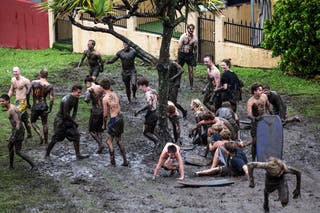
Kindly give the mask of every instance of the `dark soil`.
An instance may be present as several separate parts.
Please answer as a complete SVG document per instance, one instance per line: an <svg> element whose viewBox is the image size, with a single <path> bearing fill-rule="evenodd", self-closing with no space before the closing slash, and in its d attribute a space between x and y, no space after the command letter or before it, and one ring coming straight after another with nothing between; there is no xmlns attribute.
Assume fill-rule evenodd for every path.
<svg viewBox="0 0 320 213"><path fill-rule="evenodd" d="M102 155L95 154L97 145L88 133L86 123L80 124L81 138L81 152L90 154L90 158L80 161L76 160L72 144L67 141L56 144L51 155L51 160L44 160L45 146L36 146L38 139L35 134L31 142L24 147L38 164L39 182L44 178L52 178L56 183L65 201L71 205L66 205L62 202L50 205L26 206L26 212L67 212L200 212L262 212L264 181L264 172L260 170L255 171L256 188L248 188L248 181L242 178L230 177L235 183L229 186L219 187L185 188L177 182L178 175L169 176L169 172L161 170L160 175L156 181L152 181L153 171L158 159L153 153L153 143L145 138L142 133L142 129L144 118L142 114L137 117L133 116L135 110L140 109L144 104L144 98L142 92L138 93L137 101L128 105L121 79L120 77L113 77L115 84L113 88L120 94L123 114L125 118L125 130L123 137L130 163L129 167L121 167L122 159L117 146L115 151L117 166L112 168L109 164L109 155L106 147ZM320 171L320 158L319 133L316 128L320 121L304 118L301 123L294 123L286 125L284 129L284 159L288 164L302 170L302 186L300 198L293 200L291 195L295 186L295 176L288 175L288 180L290 191L290 202L284 209L277 200L277 193L272 193L270 197L270 212L319 212L320 206ZM196 88L191 92L184 81L179 99L181 103L188 111L187 119L181 119L182 137L183 144L190 145L190 140L188 136L189 129L195 124L189 106L191 98L201 97L202 80L195 81ZM194 177L194 172L207 167L200 167L185 165L186 179L195 178L202 180L222 179L226 177L213 176L209 177ZM240 118L245 119L245 104L248 97L246 94L244 100L240 103L239 110ZM182 151L183 157L188 153L204 153L204 147L197 147L192 151ZM250 141L249 131L242 131L241 135L242 139ZM58 95L69 92L67 87L58 88ZM250 147L245 147L245 151L251 160ZM75 76L66 71L64 77ZM80 73L78 78L82 78L86 74ZM303 98L299 96L299 102L304 103ZM73 77L72 81L78 80Z"/></svg>

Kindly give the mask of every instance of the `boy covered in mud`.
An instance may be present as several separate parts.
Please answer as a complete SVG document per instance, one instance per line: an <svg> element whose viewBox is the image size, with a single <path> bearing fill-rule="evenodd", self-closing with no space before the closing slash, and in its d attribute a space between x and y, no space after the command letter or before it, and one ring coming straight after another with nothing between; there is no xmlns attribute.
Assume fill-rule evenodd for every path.
<svg viewBox="0 0 320 213"><path fill-rule="evenodd" d="M166 170L170 170L172 175L178 170L180 174L179 180L183 180L184 178L184 167L182 157L180 153L180 148L178 145L171 143L167 143L163 149L160 156L159 160L154 171L153 178L153 180L155 180L161 168L163 168Z"/></svg>
<svg viewBox="0 0 320 213"><path fill-rule="evenodd" d="M78 68L82 65L85 59L87 58L89 67L90 67L89 75L94 79L94 81L96 80L100 72L103 72L103 64L102 60L101 55L96 49L95 51L95 44L96 44L94 40L89 40L87 45L88 47L88 49L83 52L83 55L78 65Z"/></svg>
<svg viewBox="0 0 320 213"><path fill-rule="evenodd" d="M8 118L10 122L12 129L11 134L8 140L9 155L10 163L9 169L14 169L13 163L14 161L14 152L24 160L28 162L31 166L31 170L32 169L34 168L34 164L28 156L22 153L21 154L22 143L24 139L25 130L21 122L20 115L19 111L18 111L17 107L12 104L10 104L10 97L6 94L2 94L0 98L0 103L3 109L8 112Z"/></svg>
<svg viewBox="0 0 320 213"><path fill-rule="evenodd" d="M104 79L99 83L104 90L105 95L102 102L103 104L103 129L106 129L106 124L109 113L110 117L108 124L107 131L107 137L106 142L109 149L111 165L114 166L116 165L115 156L113 147L112 142L115 137L117 145L118 145L123 158L122 166L128 166L129 164L127 160L126 155L125 149L121 136L124 130L124 122L123 117L121 113L120 101L119 97L115 92L111 90L111 83L108 79Z"/></svg>
<svg viewBox="0 0 320 213"><path fill-rule="evenodd" d="M294 168L286 165L282 160L272 157L271 156L267 162L252 162L248 163L249 173L249 181L250 179L249 187L255 187L253 172L254 168L265 169L266 173L265 183L264 196L264 202L263 207L265 212L269 212L269 202L268 198L270 193L277 190L278 192L279 199L283 207L287 205L289 200L289 193L287 181L286 174L292 174L296 175L296 187L293 193L294 200L300 196L301 180L301 172Z"/></svg>
<svg viewBox="0 0 320 213"><path fill-rule="evenodd" d="M33 128L39 136L40 138L40 144L44 144L43 143L47 144L48 142L48 116L52 109L54 102L54 92L53 87L47 80L48 75L48 71L45 69L41 69L40 73L40 79L38 80L33 80L29 89L27 93L27 102L29 106L30 104L30 96L32 93L33 101L33 102L31 110L31 124ZM36 122L40 116L43 128L43 132L42 133L39 127L36 123ZM47 100L47 96L49 96L50 100L50 104L48 107Z"/></svg>

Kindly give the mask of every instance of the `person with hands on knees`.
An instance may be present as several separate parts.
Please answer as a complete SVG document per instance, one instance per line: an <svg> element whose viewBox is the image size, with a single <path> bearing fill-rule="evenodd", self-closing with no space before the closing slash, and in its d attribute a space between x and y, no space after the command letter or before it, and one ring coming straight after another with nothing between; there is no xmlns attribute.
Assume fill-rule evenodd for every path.
<svg viewBox="0 0 320 213"><path fill-rule="evenodd" d="M161 155L160 155L158 163L154 171L153 178L153 180L155 180L162 166L165 170L170 170L172 175L177 171L179 171L180 175L179 180L183 180L184 178L184 167L182 157L180 153L180 148L178 145L171 143L167 143L163 149Z"/></svg>

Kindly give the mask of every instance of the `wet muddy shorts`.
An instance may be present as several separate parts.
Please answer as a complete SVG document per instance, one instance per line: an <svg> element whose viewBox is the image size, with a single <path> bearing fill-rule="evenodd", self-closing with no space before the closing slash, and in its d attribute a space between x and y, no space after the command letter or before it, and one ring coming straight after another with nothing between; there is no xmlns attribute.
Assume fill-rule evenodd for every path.
<svg viewBox="0 0 320 213"><path fill-rule="evenodd" d="M124 122L122 114L120 114L116 117L111 117L108 123L108 131L107 129L108 134L112 136L113 137L120 137L124 130Z"/></svg>
<svg viewBox="0 0 320 213"><path fill-rule="evenodd" d="M98 65L90 68L90 73L89 71L90 76L93 76L98 77L100 72L100 66Z"/></svg>
<svg viewBox="0 0 320 213"><path fill-rule="evenodd" d="M89 123L89 131L92 132L103 132L102 126L103 124L103 110L101 106L93 106L91 110L90 118Z"/></svg>
<svg viewBox="0 0 320 213"><path fill-rule="evenodd" d="M43 103L39 103L41 104L34 105L31 110L31 122L33 123L37 121L40 116L43 123L47 123L48 115L47 111L48 109L47 105Z"/></svg>
<svg viewBox="0 0 320 213"><path fill-rule="evenodd" d="M186 53L180 52L179 51L178 60L179 65L183 66L185 63L191 66L196 66L196 59L195 54L191 53Z"/></svg>
<svg viewBox="0 0 320 213"><path fill-rule="evenodd" d="M59 141L63 141L66 137L69 141L79 141L80 139L80 134L75 124L69 121L64 121L64 120L60 118L56 118L54 122L54 135L51 137L55 140L59 142Z"/></svg>

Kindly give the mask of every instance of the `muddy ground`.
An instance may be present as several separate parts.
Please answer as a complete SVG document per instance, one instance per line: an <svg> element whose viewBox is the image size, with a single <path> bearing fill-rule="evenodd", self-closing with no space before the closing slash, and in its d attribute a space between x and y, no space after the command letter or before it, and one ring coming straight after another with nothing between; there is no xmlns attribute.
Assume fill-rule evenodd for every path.
<svg viewBox="0 0 320 213"><path fill-rule="evenodd" d="M36 145L38 139L35 135L31 142L24 147L37 163L38 167L39 181L50 178L60 186L56 190L63 195L62 201L48 204L44 203L37 206L25 206L25 211L30 212L151 212L262 212L264 180L264 172L260 170L255 170L256 188L248 188L248 182L242 178L230 177L235 183L229 186L219 187L185 188L177 183L178 175L170 176L168 172L162 170L157 180L152 182L153 170L157 162L158 157L153 154L153 143L145 138L142 133L143 119L143 113L137 117L133 116L134 111L141 108L144 103L143 93L139 92L137 99L131 105L127 103L120 77L113 77L116 84L114 88L121 96L122 111L125 118L125 131L123 135L123 140L126 146L130 167L121 167L122 159L117 146L115 151L116 155L117 166L112 168L109 164L109 155L107 149L101 155L95 154L97 145L87 132L87 123L80 124L81 140L81 152L90 154L90 159L76 161L72 144L66 141L57 144L52 151L51 160L44 160L45 147ZM284 129L284 158L286 162L302 171L302 182L301 197L295 200L292 199L292 194L295 184L295 177L289 174L290 199L289 204L284 208L277 201L277 193L272 193L270 197L270 212L319 212L320 206L320 161L319 134L314 127L319 121L304 118L301 123L288 124ZM204 81L199 79L195 82L196 88L191 92L184 80L179 97L181 103L188 111L187 119L181 119L182 137L183 144L187 145L191 143L188 134L189 129L195 124L189 105L191 97L202 97L200 91ZM223 179L219 176L201 177L195 177L194 172L207 167L200 167L185 165L186 179L196 178L202 180ZM240 118L245 119L245 104L249 94L246 94L244 100L240 104L239 110ZM183 156L189 153L199 153L204 152L204 147L199 147L190 151L182 151ZM241 131L241 137L245 140L250 140L249 131ZM244 150L251 160L250 148L246 146ZM59 94L66 89L62 87L58 89ZM83 111L79 108L79 113L88 113L88 111Z"/></svg>

